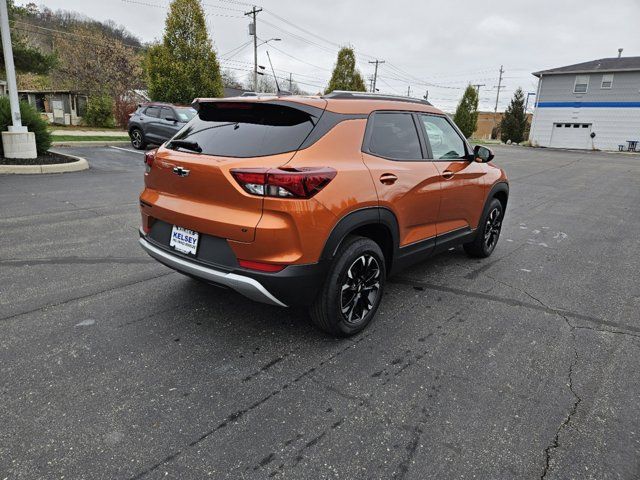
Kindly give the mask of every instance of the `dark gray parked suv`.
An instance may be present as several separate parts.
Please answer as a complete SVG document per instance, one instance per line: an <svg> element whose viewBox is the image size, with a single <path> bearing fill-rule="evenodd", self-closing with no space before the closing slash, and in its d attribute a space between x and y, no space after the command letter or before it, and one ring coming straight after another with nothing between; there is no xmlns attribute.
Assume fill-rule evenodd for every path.
<svg viewBox="0 0 640 480"><path fill-rule="evenodd" d="M155 103L151 103L141 104L138 108L131 116L128 125L128 130L132 145L135 149L145 149L148 144L161 144L173 137L183 126L195 116L196 112L193 108L186 106L178 106L170 104L153 102Z"/></svg>

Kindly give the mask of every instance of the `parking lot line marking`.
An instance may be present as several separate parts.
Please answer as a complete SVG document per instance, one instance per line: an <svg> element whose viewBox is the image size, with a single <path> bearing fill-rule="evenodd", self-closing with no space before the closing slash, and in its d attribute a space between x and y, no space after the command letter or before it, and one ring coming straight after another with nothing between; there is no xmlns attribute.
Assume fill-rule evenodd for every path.
<svg viewBox="0 0 640 480"><path fill-rule="evenodd" d="M110 146L110 148L129 152L139 154L143 154L146 152L120 147L114 146Z"/></svg>

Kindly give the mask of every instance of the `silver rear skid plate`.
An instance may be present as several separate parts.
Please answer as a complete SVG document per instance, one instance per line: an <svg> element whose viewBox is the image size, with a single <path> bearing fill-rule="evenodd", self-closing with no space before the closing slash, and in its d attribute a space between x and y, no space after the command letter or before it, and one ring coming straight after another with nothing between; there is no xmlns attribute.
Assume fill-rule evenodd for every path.
<svg viewBox="0 0 640 480"><path fill-rule="evenodd" d="M213 282L217 284L226 286L252 300L260 302L283 307L288 306L275 297L259 282L252 278L232 273L227 273L210 268L188 261L154 246L143 238L139 238L139 242L143 249L152 257L171 268L205 280Z"/></svg>

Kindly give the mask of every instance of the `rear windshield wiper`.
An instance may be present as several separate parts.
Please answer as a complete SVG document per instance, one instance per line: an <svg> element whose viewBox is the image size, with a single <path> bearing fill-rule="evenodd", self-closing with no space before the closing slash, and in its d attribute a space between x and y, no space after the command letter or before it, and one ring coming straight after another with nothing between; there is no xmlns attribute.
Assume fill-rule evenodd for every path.
<svg viewBox="0 0 640 480"><path fill-rule="evenodd" d="M178 140L171 140L167 145L168 148L176 147L194 151L198 153L202 153L202 148L198 144L198 143L194 141L182 140L176 139Z"/></svg>

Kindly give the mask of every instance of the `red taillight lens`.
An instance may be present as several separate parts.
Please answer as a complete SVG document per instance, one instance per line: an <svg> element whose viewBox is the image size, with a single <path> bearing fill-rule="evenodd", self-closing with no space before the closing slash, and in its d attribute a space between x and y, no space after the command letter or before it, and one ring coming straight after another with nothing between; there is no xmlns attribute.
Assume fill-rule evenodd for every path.
<svg viewBox="0 0 640 480"><path fill-rule="evenodd" d="M328 184L337 174L336 169L325 167L304 167L297 169L261 169L257 168L237 169L232 169L231 173L241 186L249 193L256 195L283 198L311 198Z"/></svg>
<svg viewBox="0 0 640 480"><path fill-rule="evenodd" d="M150 150L144 153L144 161L146 173L148 173L153 165L155 158L157 150L158 149L153 149L155 150Z"/></svg>
<svg viewBox="0 0 640 480"><path fill-rule="evenodd" d="M239 260L239 265L244 268L254 270L265 272L277 272L281 271L286 267L283 265L279 265L260 262L251 261L247 260Z"/></svg>

